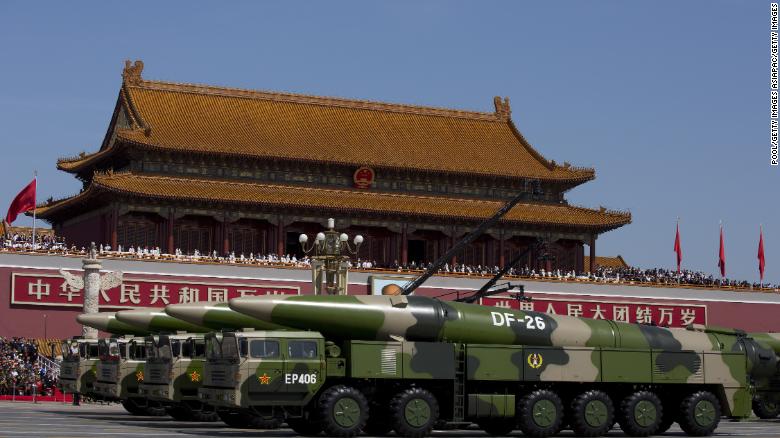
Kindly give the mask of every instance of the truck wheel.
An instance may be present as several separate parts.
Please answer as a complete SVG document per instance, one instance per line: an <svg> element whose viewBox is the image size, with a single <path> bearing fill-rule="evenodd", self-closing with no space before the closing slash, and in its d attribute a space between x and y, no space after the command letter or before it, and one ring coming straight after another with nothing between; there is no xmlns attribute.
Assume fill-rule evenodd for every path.
<svg viewBox="0 0 780 438"><path fill-rule="evenodd" d="M166 416L167 414L165 407L158 402L153 402L149 400L146 400L146 404L145 411L146 415L153 416Z"/></svg>
<svg viewBox="0 0 780 438"><path fill-rule="evenodd" d="M307 420L300 418L294 419L287 419L286 421L289 427L296 433L303 436L315 436L319 435L322 431L322 424L318 421L312 421L312 419Z"/></svg>
<svg viewBox="0 0 780 438"><path fill-rule="evenodd" d="M761 419L772 419L777 417L780 413L780 404L764 400L758 397L755 397L752 402L752 409L756 416Z"/></svg>
<svg viewBox="0 0 780 438"><path fill-rule="evenodd" d="M193 409L192 406L188 405L187 408L189 410L191 417L191 421L202 422L214 422L220 419L214 407L206 404L200 403L200 409Z"/></svg>
<svg viewBox="0 0 780 438"><path fill-rule="evenodd" d="M217 414L220 420L221 420L227 425L234 428L246 428L248 425L247 420L244 415L240 412L233 410L218 410Z"/></svg>
<svg viewBox="0 0 780 438"><path fill-rule="evenodd" d="M477 423L478 425L483 431L492 436L507 436L514 430L517 428L517 421L512 417L507 418L495 418L481 421Z"/></svg>
<svg viewBox="0 0 780 438"><path fill-rule="evenodd" d="M121 404L126 411L131 414L137 416L147 414L143 406L138 406L133 399L125 399L121 401Z"/></svg>
<svg viewBox="0 0 780 438"><path fill-rule="evenodd" d="M532 392L521 398L518 403L519 427L525 435L536 437L547 437L557 434L560 430L563 419L563 408L561 400L553 391L540 389Z"/></svg>
<svg viewBox="0 0 780 438"><path fill-rule="evenodd" d="M177 421L192 421L193 419L190 410L183 406L174 406L166 410L167 414Z"/></svg>
<svg viewBox="0 0 780 438"><path fill-rule="evenodd" d="M663 414L663 409L660 399L653 393L649 391L638 391L624 398L621 403L618 418L618 422L621 428L627 435L643 437L654 434L658 430Z"/></svg>
<svg viewBox="0 0 780 438"><path fill-rule="evenodd" d="M602 391L592 390L581 394L574 398L571 403L570 421L570 425L576 436L592 437L603 436L611 429L614 419L614 406L609 396Z"/></svg>
<svg viewBox="0 0 780 438"><path fill-rule="evenodd" d="M390 403L390 409L393 426L394 431L400 436L409 437L422 437L430 434L439 417L439 405L437 400L431 392L421 388L408 388L395 396Z"/></svg>
<svg viewBox="0 0 780 438"><path fill-rule="evenodd" d="M359 435L368 420L368 403L366 398L358 389L343 385L336 385L324 391L318 402L319 408L318 416L321 420L324 431L328 436L343 437L351 437Z"/></svg>
<svg viewBox="0 0 780 438"><path fill-rule="evenodd" d="M691 436L708 436L712 434L717 427L719 423L721 415L721 409L719 401L711 392L705 391L700 391L686 397L682 402L680 406L679 423L682 430Z"/></svg>

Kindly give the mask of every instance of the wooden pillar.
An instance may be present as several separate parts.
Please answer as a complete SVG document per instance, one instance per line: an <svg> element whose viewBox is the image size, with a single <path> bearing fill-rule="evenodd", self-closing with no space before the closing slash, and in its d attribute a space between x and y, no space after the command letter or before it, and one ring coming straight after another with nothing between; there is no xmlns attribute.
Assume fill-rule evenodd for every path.
<svg viewBox="0 0 780 438"><path fill-rule="evenodd" d="M114 206L111 216L111 233L110 244L112 250L116 250L118 246L118 207Z"/></svg>
<svg viewBox="0 0 780 438"><path fill-rule="evenodd" d="M408 244L407 225L403 224L402 228L401 239L401 265L406 265L408 262Z"/></svg>
<svg viewBox="0 0 780 438"><path fill-rule="evenodd" d="M230 252L229 231L230 226L228 222L225 220L222 221L222 225L223 249L223 254L227 256Z"/></svg>
<svg viewBox="0 0 780 438"><path fill-rule="evenodd" d="M596 259L596 253L595 246L596 236L595 234L590 236L589 250L590 252L589 266L589 270L590 272L594 272L595 271Z"/></svg>
<svg viewBox="0 0 780 438"><path fill-rule="evenodd" d="M449 245L449 249L453 248L454 247L456 242L455 238L455 234L454 231L451 237L450 235L449 241L450 239ZM457 255L454 254L451 259L450 264L454 266L457 262Z"/></svg>
<svg viewBox="0 0 780 438"><path fill-rule="evenodd" d="M280 257L284 256L285 248L285 241L284 224L281 216L277 221L277 230L276 236L277 242L277 255Z"/></svg>
<svg viewBox="0 0 780 438"><path fill-rule="evenodd" d="M167 223L167 251L170 255L175 253L174 238L174 213L172 207L169 211Z"/></svg>
<svg viewBox="0 0 780 438"><path fill-rule="evenodd" d="M499 267L502 268L504 267L506 262L505 257L505 240L503 232L503 230L500 235L499 244Z"/></svg>

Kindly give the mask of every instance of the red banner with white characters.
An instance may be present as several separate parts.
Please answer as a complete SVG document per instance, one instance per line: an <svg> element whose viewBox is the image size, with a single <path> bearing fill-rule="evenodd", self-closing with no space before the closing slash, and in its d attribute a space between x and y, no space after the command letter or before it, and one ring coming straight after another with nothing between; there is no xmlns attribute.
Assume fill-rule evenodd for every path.
<svg viewBox="0 0 780 438"><path fill-rule="evenodd" d="M99 303L102 308L163 307L168 304L207 301L218 301L225 302L232 298L243 296L277 294L300 294L300 289L294 286L273 284L267 281L257 280L232 280L228 282L180 279L136 278L125 275L122 285L100 292ZM71 288L62 276L55 274L31 274L14 272L11 279L11 304L68 307L83 307L83 291ZM80 272L73 273L81 276Z"/></svg>
<svg viewBox="0 0 780 438"><path fill-rule="evenodd" d="M699 305L675 303L645 302L607 302L599 300L566 299L548 298L535 298L531 302L521 301L509 296L494 296L480 299L483 305L507 308L518 310L525 310L596 319L604 319L622 322L656 324L660 326L677 327L684 327L690 324L707 324L707 312L706 305Z"/></svg>

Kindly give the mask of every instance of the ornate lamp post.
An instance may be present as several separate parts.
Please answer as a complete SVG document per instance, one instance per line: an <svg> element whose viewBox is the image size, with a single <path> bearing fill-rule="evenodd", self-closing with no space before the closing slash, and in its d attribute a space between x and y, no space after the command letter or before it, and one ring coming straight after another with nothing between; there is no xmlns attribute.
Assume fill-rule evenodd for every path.
<svg viewBox="0 0 780 438"><path fill-rule="evenodd" d="M347 295L348 262L350 258L349 254L356 255L364 239L361 235L356 235L353 240L353 245L349 245L349 236L345 233L340 233L334 229L335 221L332 217L327 221L328 230L317 234L313 243L307 246L308 236L302 233L299 237L299 241L305 254L313 254L311 258L312 276L315 296L323 294L323 273L325 282L325 293L329 295ZM344 251L348 255L342 255Z"/></svg>

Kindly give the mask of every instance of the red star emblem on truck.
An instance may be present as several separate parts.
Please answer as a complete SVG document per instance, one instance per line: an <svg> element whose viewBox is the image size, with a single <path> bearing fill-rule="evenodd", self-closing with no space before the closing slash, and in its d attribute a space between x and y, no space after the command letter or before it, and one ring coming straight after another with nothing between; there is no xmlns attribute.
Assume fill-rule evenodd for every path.
<svg viewBox="0 0 780 438"><path fill-rule="evenodd" d="M265 385L270 383L270 377L265 373L264 372L262 376L258 376L258 379L261 384Z"/></svg>
<svg viewBox="0 0 780 438"><path fill-rule="evenodd" d="M137 381L142 381L144 380L144 376L143 371L140 371L140 370L135 373Z"/></svg>
<svg viewBox="0 0 780 438"><path fill-rule="evenodd" d="M199 382L200 380L200 374L196 371L198 370L193 370L193 372L189 375L191 379L192 382Z"/></svg>

